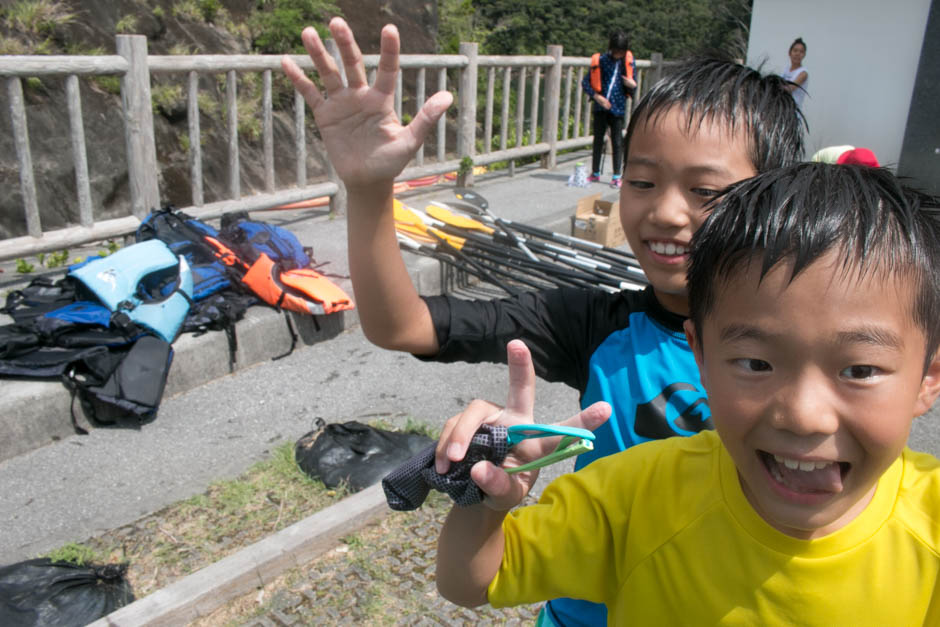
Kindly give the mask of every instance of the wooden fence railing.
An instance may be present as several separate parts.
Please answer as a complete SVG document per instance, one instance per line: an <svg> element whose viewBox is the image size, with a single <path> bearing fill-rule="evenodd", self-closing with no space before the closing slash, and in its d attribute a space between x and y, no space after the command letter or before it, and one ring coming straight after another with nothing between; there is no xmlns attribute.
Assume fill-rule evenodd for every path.
<svg viewBox="0 0 940 627"><path fill-rule="evenodd" d="M307 185L306 107L301 95L294 93L293 153L296 165L294 185L279 187L275 170L272 94L272 72L280 72L280 55L148 55L146 37L139 35L117 35L117 56L0 56L0 80L5 80L19 170L27 235L0 241L0 261L77 246L132 233L151 208L161 206L151 95L151 78L160 74L186 75L191 201L185 212L206 220L233 211L260 210L319 197L329 197L332 211L345 212L345 189L328 162L326 180ZM544 56L479 56L477 43L462 43L458 55L402 55L395 104L400 119L403 114L403 73L415 72L412 101L416 112L425 101L427 91L448 90L448 72L460 74L457 86L456 146L448 150L445 117L438 122L435 146L423 146L399 179L408 180L455 171L468 155L476 166L506 161L512 173L515 160L539 155L545 168L554 168L558 151L590 145L590 109L580 86L590 58L562 56L562 46L549 45ZM75 178L78 225L44 231L40 218L22 82L27 77L64 76ZM91 197L78 77L120 75L130 201L128 216L97 221ZM203 161L198 101L200 75L224 74L227 139L228 199L204 203ZM237 79L237 72L260 72L262 76L261 134L264 169L264 189L242 196L239 159ZM657 81L663 67L661 54L637 62L639 88ZM364 55L370 83L378 63L378 55ZM479 138L478 91L485 89L482 134ZM299 55L294 58L301 67L313 70L309 57ZM495 104L498 79L501 98L497 115ZM327 47L338 58L334 42L327 41ZM494 132L498 129L498 147L494 148ZM509 116L514 102L514 119Z"/></svg>

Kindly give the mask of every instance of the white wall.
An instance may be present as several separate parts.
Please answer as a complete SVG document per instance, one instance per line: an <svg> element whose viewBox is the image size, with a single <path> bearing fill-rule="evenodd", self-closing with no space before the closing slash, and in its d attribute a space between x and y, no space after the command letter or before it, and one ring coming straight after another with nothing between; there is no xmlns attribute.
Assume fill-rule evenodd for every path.
<svg viewBox="0 0 940 627"><path fill-rule="evenodd" d="M755 0L751 21L747 62L755 68L765 60L764 71L778 73L789 68L788 48L795 38L802 37L808 46L803 65L809 73L809 85L803 107L809 126L806 148L807 159L820 147L847 144L872 148L882 165L896 166L899 158L929 8L931 0L897 0L887 3L882 0Z"/></svg>

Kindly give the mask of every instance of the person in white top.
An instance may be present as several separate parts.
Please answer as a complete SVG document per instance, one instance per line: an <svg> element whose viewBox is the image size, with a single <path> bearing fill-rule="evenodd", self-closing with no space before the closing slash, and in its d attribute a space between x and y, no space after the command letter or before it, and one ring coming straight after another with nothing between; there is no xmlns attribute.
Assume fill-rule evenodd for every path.
<svg viewBox="0 0 940 627"><path fill-rule="evenodd" d="M804 98L807 92L808 84L808 72L803 68L802 63L806 53L806 45L802 38L797 38L791 45L789 49L790 66L788 70L783 73L782 77L792 83L787 88L793 96L798 107L801 107Z"/></svg>

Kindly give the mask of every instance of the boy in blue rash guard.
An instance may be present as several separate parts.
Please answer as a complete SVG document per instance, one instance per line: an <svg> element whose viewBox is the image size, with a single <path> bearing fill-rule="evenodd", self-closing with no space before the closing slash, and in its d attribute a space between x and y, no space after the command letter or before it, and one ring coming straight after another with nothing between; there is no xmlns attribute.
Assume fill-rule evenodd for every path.
<svg viewBox="0 0 940 627"><path fill-rule="evenodd" d="M394 25L382 30L380 62L373 87L368 86L361 53L345 21L336 17L329 24L345 69L347 84L313 28L305 29L302 38L326 91L327 99L288 56L282 61L285 71L311 107L328 153L348 192L348 256L362 329L370 341L386 349L406 351L427 360L506 363L506 343L518 337L531 349L536 374L546 380L564 382L580 391L582 408L602 399L612 405L612 417L596 431L595 451L577 460L578 469L597 458L652 439L691 434L711 427L705 392L682 327L688 313L685 273L691 237L705 218L705 205L726 186L766 170L796 162L802 157L802 120L782 79L719 59L685 63L653 88L635 107L626 135L624 181L620 196L620 216L631 247L652 285L644 291L612 294L590 289L562 289L533 292L494 301L466 301L447 296L421 297L413 287L395 237L392 185L453 98L444 91L431 96L409 126L402 127L393 111L400 39ZM437 471L446 472L449 462L462 459L474 430L468 412L482 420L492 412L492 403L476 401L444 427L450 449L437 451ZM604 624L605 606L558 599L547 606L543 617L561 625Z"/></svg>

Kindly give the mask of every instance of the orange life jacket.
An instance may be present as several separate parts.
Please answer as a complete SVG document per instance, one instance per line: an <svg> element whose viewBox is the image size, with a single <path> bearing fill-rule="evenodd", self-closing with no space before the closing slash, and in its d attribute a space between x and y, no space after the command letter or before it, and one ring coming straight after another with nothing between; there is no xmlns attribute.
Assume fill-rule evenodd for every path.
<svg viewBox="0 0 940 627"><path fill-rule="evenodd" d="M304 268L282 271L276 265L266 254L262 254L251 266L242 278L242 282L254 293L265 302L276 307L305 314L321 315L354 308L353 303L343 290L315 270L308 268Z"/></svg>
<svg viewBox="0 0 940 627"><path fill-rule="evenodd" d="M590 82L592 89L599 94L602 90L601 80L600 53L596 53L592 55L590 63ZM633 79L633 62L634 58L632 52L628 50L624 58L625 70L626 75L629 79Z"/></svg>

